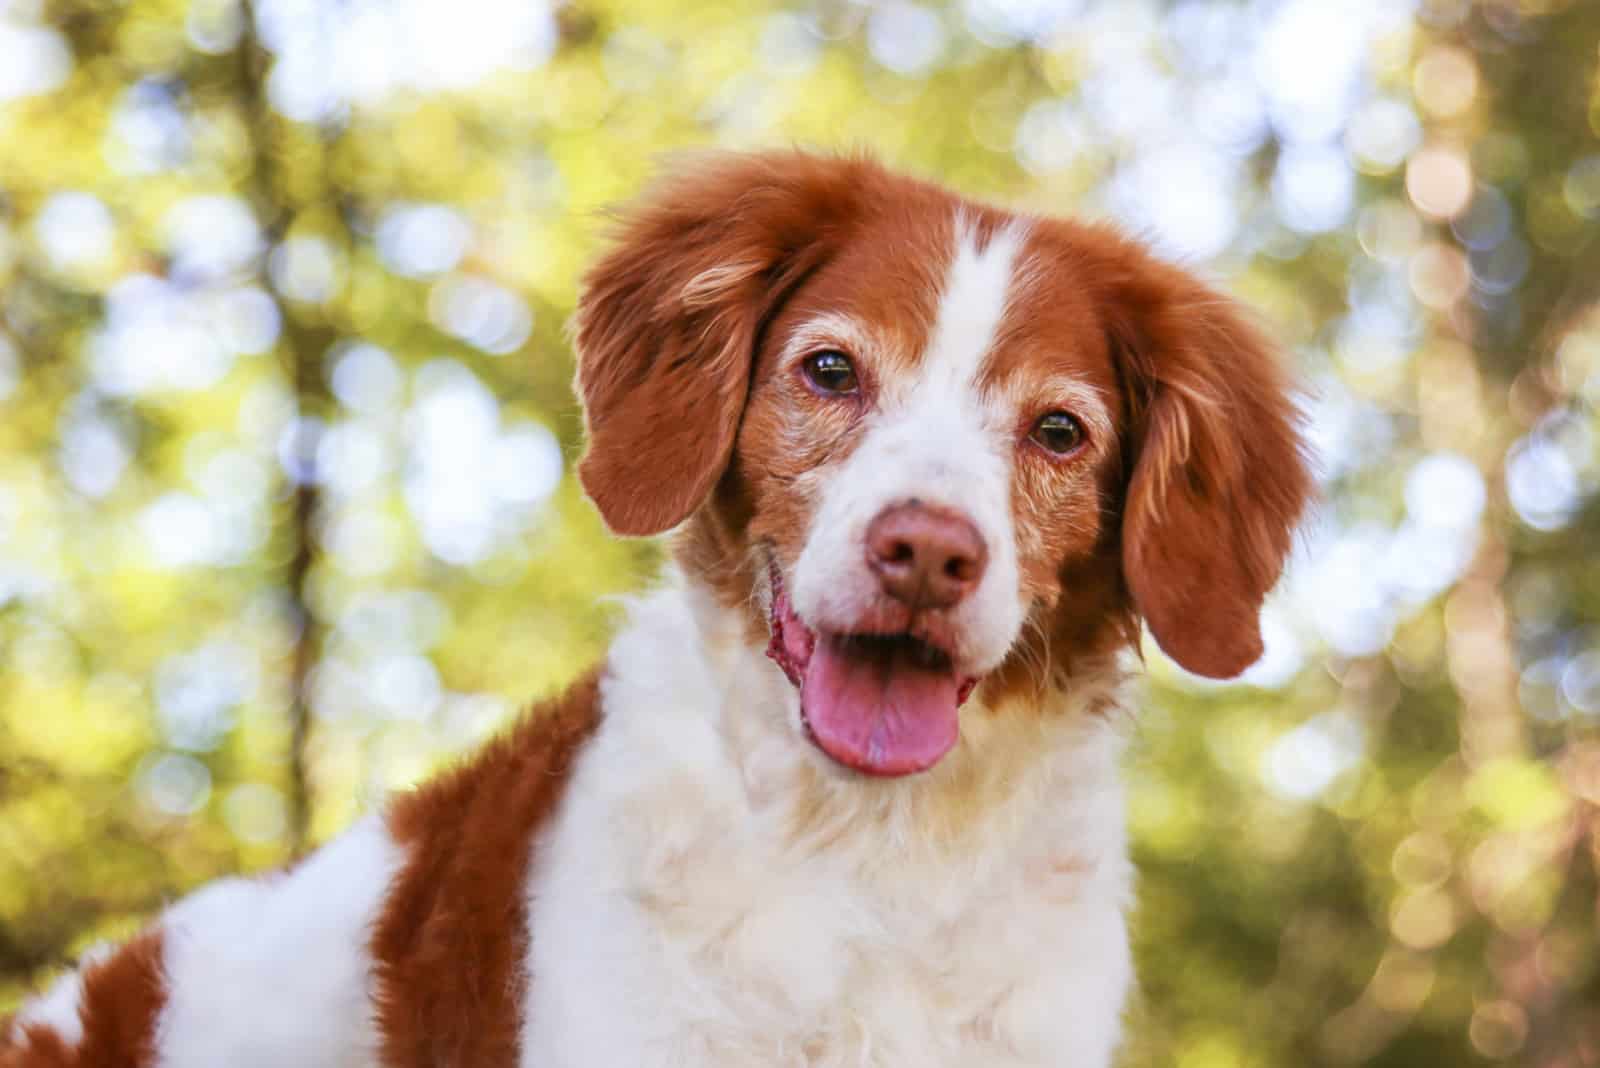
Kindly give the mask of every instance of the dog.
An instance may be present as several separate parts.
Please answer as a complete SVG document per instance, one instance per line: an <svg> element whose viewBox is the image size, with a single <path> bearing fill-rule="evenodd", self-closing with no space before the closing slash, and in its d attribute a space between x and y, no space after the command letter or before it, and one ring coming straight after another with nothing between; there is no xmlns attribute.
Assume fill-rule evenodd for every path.
<svg viewBox="0 0 1600 1068"><path fill-rule="evenodd" d="M460 768L397 798L285 874L218 882L179 902L126 945L91 957L18 1013L0 1044L2 1068L319 1066L588 1068L1109 1065L1133 976L1125 917L1133 895L1118 770L1142 625L1175 663L1204 677L1233 677L1260 656L1259 607L1280 571L1311 489L1292 384L1242 307L1109 227L1003 211L887 170L869 158L784 152L700 156L673 169L620 218L615 243L585 276L574 331L588 442L577 475L617 535L675 534L665 580L630 606L602 666Z"/></svg>

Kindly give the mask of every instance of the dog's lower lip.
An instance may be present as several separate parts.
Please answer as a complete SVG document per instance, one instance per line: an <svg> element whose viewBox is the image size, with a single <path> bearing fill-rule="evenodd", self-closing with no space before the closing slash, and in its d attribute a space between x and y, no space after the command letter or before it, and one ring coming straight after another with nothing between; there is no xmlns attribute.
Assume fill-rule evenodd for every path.
<svg viewBox="0 0 1600 1068"><path fill-rule="evenodd" d="M784 576L773 559L769 564L770 595L770 638L767 654L782 670L796 688L801 688L803 678L818 641L867 640L909 641L918 643L926 656L921 665L932 671L950 671L954 669L954 656L940 645L909 631L883 633L813 630L789 608ZM957 706L964 704L982 679L980 674L961 674L957 696ZM786 616L792 618L801 633L794 635L787 634L783 621ZM801 718L808 733L811 729L802 707Z"/></svg>
<svg viewBox="0 0 1600 1068"><path fill-rule="evenodd" d="M893 650L904 651L913 663L929 670L952 670L952 657L948 650L909 631L889 632L823 632L822 637L848 652L864 655L886 652Z"/></svg>

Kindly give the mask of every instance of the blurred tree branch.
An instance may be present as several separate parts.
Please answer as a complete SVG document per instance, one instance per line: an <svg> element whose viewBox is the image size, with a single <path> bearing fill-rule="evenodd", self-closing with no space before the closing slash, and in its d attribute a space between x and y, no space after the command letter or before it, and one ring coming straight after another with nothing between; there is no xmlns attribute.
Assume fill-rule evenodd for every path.
<svg viewBox="0 0 1600 1068"><path fill-rule="evenodd" d="M316 527L320 509L315 443L310 434L311 420L325 415L324 359L338 334L325 317L300 307L279 292L264 264L263 275L277 302L283 326L287 376L294 396L297 440L292 447L294 488L290 524L291 554L284 580L295 628L290 685L288 774L290 851L298 856L307 848L314 789L308 767L308 748L313 727L307 688L321 646L321 626L309 596L309 582L317 551ZM265 93L271 58L258 37L257 11L253 0L242 0L243 34L237 45L235 94L250 135L251 165L247 194L263 231L268 255L286 239L300 208L287 197L286 183L280 171L277 126L282 120L275 115ZM338 135L330 127L321 127L317 136L328 142ZM327 213L342 222L340 212Z"/></svg>

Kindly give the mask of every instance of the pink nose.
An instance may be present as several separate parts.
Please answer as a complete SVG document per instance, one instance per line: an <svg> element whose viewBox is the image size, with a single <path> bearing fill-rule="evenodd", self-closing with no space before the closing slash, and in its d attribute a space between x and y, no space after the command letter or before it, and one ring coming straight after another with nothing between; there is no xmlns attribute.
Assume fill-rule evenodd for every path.
<svg viewBox="0 0 1600 1068"><path fill-rule="evenodd" d="M960 515L913 501L885 509L870 523L866 535L866 560L887 595L915 609L930 608L949 608L968 596L979 584L987 563L987 549L982 537L970 521Z"/></svg>

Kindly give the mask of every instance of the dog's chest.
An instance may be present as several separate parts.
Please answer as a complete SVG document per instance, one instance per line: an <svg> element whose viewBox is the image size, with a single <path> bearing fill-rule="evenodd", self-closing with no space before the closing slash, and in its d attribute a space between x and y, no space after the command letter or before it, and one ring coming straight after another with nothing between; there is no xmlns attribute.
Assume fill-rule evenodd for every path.
<svg viewBox="0 0 1600 1068"><path fill-rule="evenodd" d="M1123 914L1129 891L1115 735L1096 718L1064 719L1053 733L975 712L946 779L929 779L920 805L898 806L913 783L885 793L855 782L841 793L812 774L807 744L785 717L788 683L757 650L718 653L715 641L685 641L699 630L683 599L664 597L635 608L635 622L614 644L603 725L578 763L558 817L538 846L529 888L529 951L521 1068L749 1068L951 1068L1065 1065L1102 1068L1110 1063L1131 971Z"/></svg>
<svg viewBox="0 0 1600 1068"><path fill-rule="evenodd" d="M930 885L922 898L903 885L892 895L827 867L789 864L758 853L724 864L707 855L684 858L699 869L692 876L648 889L637 907L658 935L657 991L669 1005L676 1045L697 1064L835 1065L972 1063L980 1051L986 1063L996 1063L1025 1040L1031 1021L1010 1019L1003 1008L1027 971L1025 947L1012 944L1017 924L1026 920L1006 908L1032 908L1001 891L952 914L942 914L939 887Z"/></svg>
<svg viewBox="0 0 1600 1068"><path fill-rule="evenodd" d="M615 837L582 850L560 842L534 903L531 1013L526 1064L550 1068L594 1064L740 1066L753 1064L814 1067L1105 1064L1128 970L1120 903L1084 856L1043 848L1024 861L974 880L970 871L924 868L905 857L872 859L850 849L805 853L772 848L760 820L742 827L717 819L709 805L698 820L676 820L672 809L686 799L667 788L613 809L606 820Z"/></svg>

